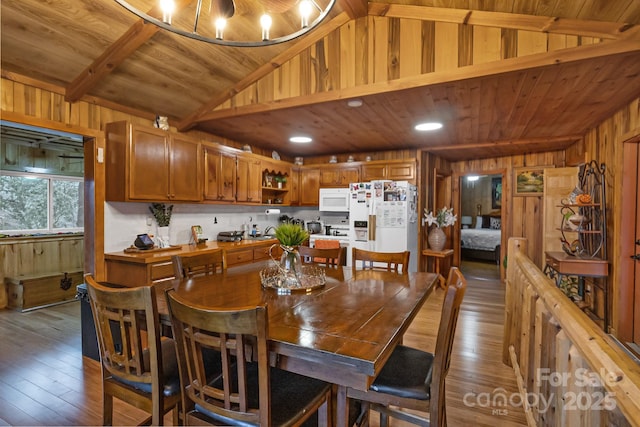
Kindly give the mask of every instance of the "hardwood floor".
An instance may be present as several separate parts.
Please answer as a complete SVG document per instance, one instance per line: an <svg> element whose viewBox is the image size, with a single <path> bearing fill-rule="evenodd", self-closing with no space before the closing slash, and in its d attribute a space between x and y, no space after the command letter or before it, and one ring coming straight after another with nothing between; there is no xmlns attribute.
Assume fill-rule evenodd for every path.
<svg viewBox="0 0 640 427"><path fill-rule="evenodd" d="M80 302L65 304L24 313L0 309L0 425L102 425L102 401L99 363L81 355ZM518 392L512 369L501 362L501 349L504 307L504 285L500 282L497 267L493 264L465 262L461 268L468 280L468 289L459 318L450 370L447 379L447 413L449 426L521 426L526 424L522 407L492 407L490 399L500 393L509 397ZM430 297L405 336L405 345L433 350L443 296L443 290L437 290ZM146 417L144 413L122 402L115 400L114 425L136 425ZM376 413L371 413L371 425L378 426L378 418ZM408 424L392 419L391 424L400 427ZM169 414L165 419L166 424L172 423Z"/></svg>

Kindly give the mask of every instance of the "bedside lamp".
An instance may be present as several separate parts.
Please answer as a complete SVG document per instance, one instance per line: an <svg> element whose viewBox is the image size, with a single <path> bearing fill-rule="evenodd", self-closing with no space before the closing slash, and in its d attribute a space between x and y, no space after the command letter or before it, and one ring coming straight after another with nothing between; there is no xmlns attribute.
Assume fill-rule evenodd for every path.
<svg viewBox="0 0 640 427"><path fill-rule="evenodd" d="M470 228L470 227L472 223L472 217L470 216L462 216L461 218L461 222L462 228Z"/></svg>

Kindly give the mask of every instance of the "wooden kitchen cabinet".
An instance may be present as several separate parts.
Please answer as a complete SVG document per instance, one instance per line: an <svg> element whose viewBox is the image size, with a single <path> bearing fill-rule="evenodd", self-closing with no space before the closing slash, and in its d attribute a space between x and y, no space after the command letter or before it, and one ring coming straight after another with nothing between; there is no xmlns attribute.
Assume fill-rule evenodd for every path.
<svg viewBox="0 0 640 427"><path fill-rule="evenodd" d="M269 250L274 243L278 243L275 238L261 241L244 240L237 242L224 242L210 241L202 245L180 245L167 250L130 252L124 251L105 254L106 281L110 284L129 287L133 287L149 285L167 281L174 279L174 270L172 262L172 255L189 256L225 249L226 253L227 265L229 267L261 261L269 259ZM273 249L274 258L279 259L282 252L277 244Z"/></svg>
<svg viewBox="0 0 640 427"><path fill-rule="evenodd" d="M158 129L141 127L125 121L106 124L106 201L202 201L200 146L199 142L180 135L174 135Z"/></svg>
<svg viewBox="0 0 640 427"><path fill-rule="evenodd" d="M201 147L200 143L182 135L170 135L168 148L169 166L169 200L174 201L202 201L202 179L201 154Z"/></svg>
<svg viewBox="0 0 640 427"><path fill-rule="evenodd" d="M290 205L295 206L300 205L300 168L294 167L291 172L291 176L289 180L289 201Z"/></svg>
<svg viewBox="0 0 640 427"><path fill-rule="evenodd" d="M236 202L236 157L235 153L229 153L217 147L204 146L204 200L227 202Z"/></svg>
<svg viewBox="0 0 640 427"><path fill-rule="evenodd" d="M239 155L237 158L237 173L236 196L236 201L242 203L252 203L260 204L262 201L262 180L261 161L257 158L246 155Z"/></svg>
<svg viewBox="0 0 640 427"><path fill-rule="evenodd" d="M271 241L255 245L251 248L247 248L236 250L227 250L226 258L228 267L244 264L269 260L271 257L269 253L271 251L274 258L279 260L282 254L282 250L275 239ZM276 246L271 249L275 242Z"/></svg>
<svg viewBox="0 0 640 427"><path fill-rule="evenodd" d="M360 182L360 167L357 165L323 165L320 169L320 178L319 180L321 188L342 187L348 187L349 184L353 182Z"/></svg>
<svg viewBox="0 0 640 427"><path fill-rule="evenodd" d="M243 250L231 251L227 252L226 256L227 266L230 267L241 264L249 263L253 261L254 257L254 249L245 249Z"/></svg>
<svg viewBox="0 0 640 427"><path fill-rule="evenodd" d="M300 205L305 206L319 206L320 175L320 169L316 168L310 169L302 168L300 172Z"/></svg>
<svg viewBox="0 0 640 427"><path fill-rule="evenodd" d="M398 161L392 160L390 161L378 161L368 162L361 165L361 181L365 182L373 180L382 180L382 179L398 181L409 181L415 183L416 175L416 164L415 160L400 160Z"/></svg>

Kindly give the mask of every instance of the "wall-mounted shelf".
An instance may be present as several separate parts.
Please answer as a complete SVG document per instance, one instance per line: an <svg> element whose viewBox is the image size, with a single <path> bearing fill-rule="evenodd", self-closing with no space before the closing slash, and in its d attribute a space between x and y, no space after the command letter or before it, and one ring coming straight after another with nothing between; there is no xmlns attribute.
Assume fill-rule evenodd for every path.
<svg viewBox="0 0 640 427"><path fill-rule="evenodd" d="M289 198L288 193L289 191L288 182L290 178L290 170L284 171L272 167L268 167L262 170L262 203L267 205L274 204L289 204Z"/></svg>
<svg viewBox="0 0 640 427"><path fill-rule="evenodd" d="M563 248L567 254L584 258L595 258L606 259L606 216L604 176L605 164L598 165L595 161L580 168L579 181L579 186L570 197L575 197L579 194L587 194L592 201L591 203L576 203L570 199L565 201L559 206L562 217L562 222L559 230L562 234ZM571 233L570 237L565 233Z"/></svg>
<svg viewBox="0 0 640 427"><path fill-rule="evenodd" d="M609 306L607 279L609 266L607 261L606 244L606 212L605 183L604 179L605 165L592 161L580 166L578 177L580 183L567 199L563 199L557 207L562 218L561 226L557 229L561 234L563 252L545 252L545 273L556 282L557 286L561 288L572 282L578 284L575 293L569 292L568 295L582 308L590 313L592 318L596 317L592 301L585 297L590 290L585 283L585 278L591 278L593 295L599 290L603 296L603 316L600 320L604 330L608 329ZM589 195L584 204L579 202L579 194Z"/></svg>

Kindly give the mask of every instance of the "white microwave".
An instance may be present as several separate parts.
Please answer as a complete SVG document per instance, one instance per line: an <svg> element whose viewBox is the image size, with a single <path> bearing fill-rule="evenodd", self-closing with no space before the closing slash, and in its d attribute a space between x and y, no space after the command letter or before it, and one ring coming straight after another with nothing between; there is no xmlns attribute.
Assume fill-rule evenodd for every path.
<svg viewBox="0 0 640 427"><path fill-rule="evenodd" d="M342 212L349 212L349 206L350 192L349 188L321 188L319 191L319 211Z"/></svg>

